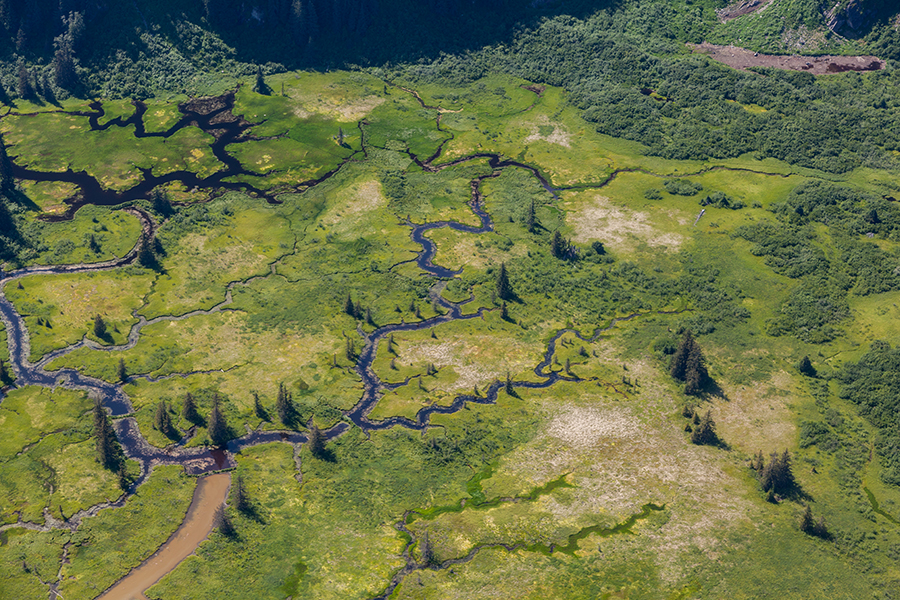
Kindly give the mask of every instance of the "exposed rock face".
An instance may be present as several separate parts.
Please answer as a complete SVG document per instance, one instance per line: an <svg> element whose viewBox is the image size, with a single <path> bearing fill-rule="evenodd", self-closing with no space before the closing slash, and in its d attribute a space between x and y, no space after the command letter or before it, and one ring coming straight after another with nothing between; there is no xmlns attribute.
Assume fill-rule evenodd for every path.
<svg viewBox="0 0 900 600"><path fill-rule="evenodd" d="M832 9L826 9L824 15L829 29L838 34L847 37L855 37L864 33L867 27L877 15L877 9L873 6L875 2L864 0L847 0L833 4Z"/></svg>

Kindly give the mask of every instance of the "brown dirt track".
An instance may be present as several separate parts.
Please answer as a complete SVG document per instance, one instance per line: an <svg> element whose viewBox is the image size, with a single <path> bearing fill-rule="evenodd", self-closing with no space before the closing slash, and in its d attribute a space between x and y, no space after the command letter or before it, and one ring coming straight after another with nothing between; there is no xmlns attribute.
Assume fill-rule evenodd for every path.
<svg viewBox="0 0 900 600"><path fill-rule="evenodd" d="M886 62L874 56L839 56L833 55L811 56L789 55L768 55L733 46L720 46L705 42L701 44L688 44L694 52L708 55L712 59L737 69L745 70L751 67L767 67L798 71L805 71L816 75L831 74L852 71L872 71L884 69Z"/></svg>

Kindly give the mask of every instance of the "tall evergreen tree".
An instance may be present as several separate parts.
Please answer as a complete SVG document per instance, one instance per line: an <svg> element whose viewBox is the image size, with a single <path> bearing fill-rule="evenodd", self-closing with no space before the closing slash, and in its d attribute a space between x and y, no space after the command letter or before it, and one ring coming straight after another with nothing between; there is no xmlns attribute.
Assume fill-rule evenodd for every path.
<svg viewBox="0 0 900 600"><path fill-rule="evenodd" d="M182 417L187 421L193 424L198 424L201 420L194 398L190 392L188 392L185 397L182 407Z"/></svg>
<svg viewBox="0 0 900 600"><path fill-rule="evenodd" d="M291 427L296 419L296 411L293 403L292 396L283 383L280 382L276 402L276 412L284 425Z"/></svg>
<svg viewBox="0 0 900 600"><path fill-rule="evenodd" d="M818 373L810 361L809 356L805 355L799 362L797 366L798 370L804 375L811 377L815 377Z"/></svg>
<svg viewBox="0 0 900 600"><path fill-rule="evenodd" d="M502 300L511 301L515 299L515 294L510 283L505 263L501 263L496 282L496 292L498 297Z"/></svg>
<svg viewBox="0 0 900 600"><path fill-rule="evenodd" d="M8 385L13 382L9 372L7 367L3 360L0 360L0 386Z"/></svg>
<svg viewBox="0 0 900 600"><path fill-rule="evenodd" d="M229 429L225 418L220 409L220 402L218 394L214 394L212 408L210 415L208 426L208 433L211 441L218 446L222 446L229 440Z"/></svg>
<svg viewBox="0 0 900 600"><path fill-rule="evenodd" d="M161 400L158 404L154 419L154 427L166 436L169 437L173 436L176 432L171 420L171 416L169 412L168 407L165 401Z"/></svg>
<svg viewBox="0 0 900 600"><path fill-rule="evenodd" d="M12 167L12 163L7 153L6 145L3 140L2 134L0 134L0 193L8 194L14 190L15 184Z"/></svg>
<svg viewBox="0 0 900 600"><path fill-rule="evenodd" d="M242 476L239 473L234 480L233 503L236 510L246 514L252 511L252 507L249 501Z"/></svg>
<svg viewBox="0 0 900 600"><path fill-rule="evenodd" d="M117 367L117 377L119 381L123 383L127 382L128 378L128 372L125 364L124 359L120 358Z"/></svg>
<svg viewBox="0 0 900 600"><path fill-rule="evenodd" d="M319 458L323 458L325 454L325 440L324 435L318 427L314 423L310 428L308 434L308 440L309 448L313 456Z"/></svg>
<svg viewBox="0 0 900 600"><path fill-rule="evenodd" d="M422 563L429 566L435 564L436 560L431 542L430 542L427 529L422 534L419 544L419 550L422 561Z"/></svg>
<svg viewBox="0 0 900 600"><path fill-rule="evenodd" d="M701 417L699 422L693 429L691 437L691 441L695 444L702 445L714 445L718 443L718 439L714 421L712 417L709 409L703 417Z"/></svg>
<svg viewBox="0 0 900 600"><path fill-rule="evenodd" d="M260 400L258 393L254 392L253 394L254 400L254 413L258 418L268 420L268 415Z"/></svg>
<svg viewBox="0 0 900 600"><path fill-rule="evenodd" d="M558 230L553 233L551 244L551 254L557 258L564 258L567 250L567 244L565 240Z"/></svg>
<svg viewBox="0 0 900 600"><path fill-rule="evenodd" d="M796 482L792 470L792 459L787 449L780 455L774 451L770 456L770 460L759 473L759 477L761 485L764 491L769 491L778 494L783 494L791 492L796 486Z"/></svg>
<svg viewBox="0 0 900 600"><path fill-rule="evenodd" d="M700 393L708 381L708 372L705 365L705 360L698 344L694 341L688 355L685 367L685 393L689 395L696 395Z"/></svg>
<svg viewBox="0 0 900 600"><path fill-rule="evenodd" d="M93 328L93 332L96 337L100 339L104 339L107 334L107 327L105 321L100 314L97 314L94 319Z"/></svg>
<svg viewBox="0 0 900 600"><path fill-rule="evenodd" d="M231 539L235 538L237 536L237 532L231 519L225 510L224 505L220 505L216 510L214 520L215 525L224 536Z"/></svg>
<svg viewBox="0 0 900 600"><path fill-rule="evenodd" d="M151 202L154 210L164 217L171 216L174 212L169 198L167 193L164 188L157 187L152 190L150 196Z"/></svg>
<svg viewBox="0 0 900 600"><path fill-rule="evenodd" d="M124 460L123 452L104 408L100 399L95 399L92 412L93 412L94 432L99 462L106 468L116 473Z"/></svg>
<svg viewBox="0 0 900 600"><path fill-rule="evenodd" d="M529 205L527 212L526 211L525 226L529 233L534 233L537 223L536 219L535 204L533 200L532 200Z"/></svg>
<svg viewBox="0 0 900 600"><path fill-rule="evenodd" d="M811 507L807 504L804 511L800 521L800 530L808 534L815 534L815 523L812 512Z"/></svg>
<svg viewBox="0 0 900 600"><path fill-rule="evenodd" d="M34 92L29 71L23 62L19 68L18 73L17 86L16 90L17 94L20 99L28 99L34 97Z"/></svg>
<svg viewBox="0 0 900 600"><path fill-rule="evenodd" d="M259 94L265 95L269 95L271 92L271 90L267 84L261 66L258 66L255 83L253 89L253 91Z"/></svg>

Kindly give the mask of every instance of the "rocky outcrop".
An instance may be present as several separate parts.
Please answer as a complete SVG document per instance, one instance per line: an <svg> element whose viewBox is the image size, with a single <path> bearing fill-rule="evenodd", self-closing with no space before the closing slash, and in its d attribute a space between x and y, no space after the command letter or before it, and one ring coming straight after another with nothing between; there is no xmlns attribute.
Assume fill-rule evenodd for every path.
<svg viewBox="0 0 900 600"><path fill-rule="evenodd" d="M864 0L844 0L836 3L829 9L825 9L824 14L828 28L835 33L844 37L858 37L864 34L877 16L879 12L878 8L874 6L875 2Z"/></svg>

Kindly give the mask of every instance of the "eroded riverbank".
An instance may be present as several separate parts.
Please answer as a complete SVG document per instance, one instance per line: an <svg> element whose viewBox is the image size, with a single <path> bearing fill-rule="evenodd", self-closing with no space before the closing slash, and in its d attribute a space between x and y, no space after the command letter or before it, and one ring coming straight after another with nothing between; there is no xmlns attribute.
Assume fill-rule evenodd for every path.
<svg viewBox="0 0 900 600"><path fill-rule="evenodd" d="M147 600L144 592L194 552L199 545L207 538L216 525L215 521L217 509L224 504L230 487L231 477L229 473L218 473L200 478L191 503L182 523L172 536L149 558L97 598L97 600Z"/></svg>

